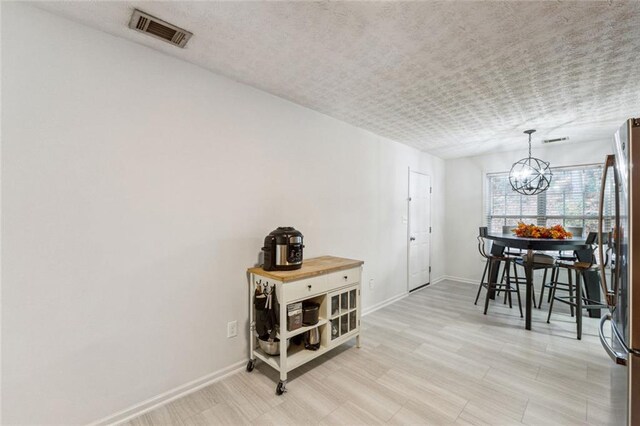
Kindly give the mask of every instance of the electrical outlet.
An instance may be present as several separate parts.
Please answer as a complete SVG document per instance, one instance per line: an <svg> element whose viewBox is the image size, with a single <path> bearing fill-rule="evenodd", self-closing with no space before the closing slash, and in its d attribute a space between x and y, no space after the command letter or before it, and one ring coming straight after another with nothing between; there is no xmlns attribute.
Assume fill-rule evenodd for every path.
<svg viewBox="0 0 640 426"><path fill-rule="evenodd" d="M374 279L370 279L369 282L369 288L372 289L374 288Z"/></svg>
<svg viewBox="0 0 640 426"><path fill-rule="evenodd" d="M227 323L227 337L229 338L237 336L237 331L238 333L237 326L237 321L235 320Z"/></svg>

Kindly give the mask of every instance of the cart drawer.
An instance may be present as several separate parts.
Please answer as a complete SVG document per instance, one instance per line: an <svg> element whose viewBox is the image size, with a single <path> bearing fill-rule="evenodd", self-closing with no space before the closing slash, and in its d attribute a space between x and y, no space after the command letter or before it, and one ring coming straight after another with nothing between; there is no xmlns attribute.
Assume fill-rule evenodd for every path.
<svg viewBox="0 0 640 426"><path fill-rule="evenodd" d="M284 295L284 300L287 302L312 297L319 294L328 292L328 288L326 276L316 276L318 277L309 278L297 281L283 283L282 287Z"/></svg>
<svg viewBox="0 0 640 426"><path fill-rule="evenodd" d="M346 285L358 283L360 280L360 275L361 271L360 268L352 268L354 269L349 269L327 274L326 278L328 283L329 289L339 288Z"/></svg>

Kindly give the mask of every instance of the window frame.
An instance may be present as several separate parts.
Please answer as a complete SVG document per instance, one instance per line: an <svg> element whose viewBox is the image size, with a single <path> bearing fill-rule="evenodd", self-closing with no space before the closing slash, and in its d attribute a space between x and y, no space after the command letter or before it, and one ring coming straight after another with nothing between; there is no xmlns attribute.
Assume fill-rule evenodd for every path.
<svg viewBox="0 0 640 426"><path fill-rule="evenodd" d="M586 195L590 192L585 191L586 185L584 185L581 191L573 192L582 194L583 215L567 215L547 214L547 190L541 193L533 196L521 195L514 191L505 193L505 209L504 214L494 214L491 210L493 205L492 178L497 177L508 177L509 171L501 171L499 172L484 172L483 211L483 216L482 221L488 227L490 232L492 232L492 223L496 219L502 219L502 226L506 226L508 221L523 220L527 223L533 223L539 226L548 226L548 221L555 221L565 226L578 226L576 225L565 225L567 220L575 222L581 220L581 225L586 232L587 228L587 221L598 220L598 212L594 215L590 214L586 214L584 207L586 200ZM589 163L585 164L553 167L551 169L555 176L558 172L565 172L573 170L585 171L588 170L597 170L600 177L595 183L599 195L602 172L605 164L599 163ZM520 196L520 211L518 215L511 214L507 214L506 205L508 195ZM523 214L522 201L525 197L536 197L536 210L535 214ZM604 221L604 229L608 229L612 226L613 220L613 212L607 215L605 210ZM501 229L493 232L501 232Z"/></svg>

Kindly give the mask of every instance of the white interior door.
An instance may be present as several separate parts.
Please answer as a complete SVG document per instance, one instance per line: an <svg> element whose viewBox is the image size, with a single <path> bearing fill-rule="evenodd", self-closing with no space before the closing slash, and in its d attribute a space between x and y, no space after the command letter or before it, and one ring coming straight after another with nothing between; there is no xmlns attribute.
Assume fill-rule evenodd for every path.
<svg viewBox="0 0 640 426"><path fill-rule="evenodd" d="M409 242L409 257L408 273L409 275L409 291L410 291L430 283L430 238L431 234L430 221L430 203L431 193L430 176L416 172L409 171L409 230L408 234Z"/></svg>

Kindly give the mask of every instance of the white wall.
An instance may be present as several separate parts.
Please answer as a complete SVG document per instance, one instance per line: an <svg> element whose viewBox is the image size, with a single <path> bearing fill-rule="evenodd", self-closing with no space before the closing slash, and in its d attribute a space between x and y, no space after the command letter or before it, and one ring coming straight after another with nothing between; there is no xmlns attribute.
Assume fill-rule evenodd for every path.
<svg viewBox="0 0 640 426"><path fill-rule="evenodd" d="M365 260L364 282L375 278L376 288L363 287L364 308L406 292L406 261L407 167L430 174L434 183L432 277L444 275L444 161L148 49L21 4L2 4L2 206L2 325L3 423L85 423L107 416L141 401L247 359L247 286L245 270L256 262L264 236L278 225L293 225L305 234L306 257L328 254ZM226 322L238 318L242 330L238 338L226 339Z"/></svg>
<svg viewBox="0 0 640 426"><path fill-rule="evenodd" d="M483 196L485 177L488 172L508 172L514 162L527 155L526 144L522 144L524 148L517 151L498 153L487 155L446 160L446 183L445 187L446 199L445 209L447 213L445 223L447 234L446 256L448 260L446 264L446 276L476 282L480 279L484 264L477 250L478 226L484 226L484 211ZM583 164L604 163L605 155L612 152L612 140L596 142L560 144L554 145L533 145L532 150L533 155L550 162L552 167Z"/></svg>

